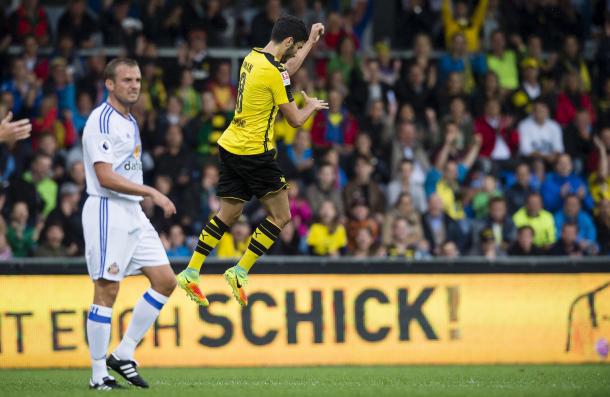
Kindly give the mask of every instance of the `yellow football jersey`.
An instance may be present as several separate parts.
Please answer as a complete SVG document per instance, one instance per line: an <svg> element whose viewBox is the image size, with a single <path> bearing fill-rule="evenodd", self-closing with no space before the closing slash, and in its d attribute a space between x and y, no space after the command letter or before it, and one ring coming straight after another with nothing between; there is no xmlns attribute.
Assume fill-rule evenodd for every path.
<svg viewBox="0 0 610 397"><path fill-rule="evenodd" d="M264 52L256 47L246 57L241 65L236 105L234 119L218 140L218 144L231 153L238 155L248 155L261 154L274 148L274 120L280 105L293 101L289 74L283 65L275 59L273 55Z"/></svg>

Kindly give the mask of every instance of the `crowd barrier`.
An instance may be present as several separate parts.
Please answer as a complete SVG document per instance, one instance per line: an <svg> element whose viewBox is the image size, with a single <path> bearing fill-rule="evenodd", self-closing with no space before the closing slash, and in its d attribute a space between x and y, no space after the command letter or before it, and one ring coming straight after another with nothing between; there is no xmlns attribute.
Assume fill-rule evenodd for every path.
<svg viewBox="0 0 610 397"><path fill-rule="evenodd" d="M573 259L563 258L528 258L490 262L480 258L468 258L450 262L439 260L420 262L380 259L360 260L301 257L293 258L268 258L255 266L250 279L249 307L241 309L222 280L221 272L231 262L211 260L205 264L202 285L211 303L210 308L200 308L186 298L182 291L175 292L138 348L136 358L144 366L281 366L308 365L563 363L608 362L608 341L610 337L610 261L606 258ZM24 259L0 264L0 368L51 367L86 367L89 363L85 331L86 317L92 296L92 286L82 260L40 260ZM149 285L144 277L136 276L123 281L113 313L111 348L117 345L128 324L133 306ZM184 261L176 261L175 268L182 268Z"/></svg>

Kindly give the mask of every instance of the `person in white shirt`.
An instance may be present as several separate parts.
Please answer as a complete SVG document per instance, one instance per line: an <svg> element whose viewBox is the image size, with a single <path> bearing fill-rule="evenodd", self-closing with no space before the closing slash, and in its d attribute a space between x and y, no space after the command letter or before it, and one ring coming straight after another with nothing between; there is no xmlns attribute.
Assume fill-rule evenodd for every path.
<svg viewBox="0 0 610 397"><path fill-rule="evenodd" d="M140 136L137 123L129 111L139 98L141 85L141 73L136 61L126 58L118 58L108 63L104 71L104 80L108 95L108 100L92 111L85 125L83 135L83 153L88 197L83 208L82 220L85 240L85 256L89 273L94 283L94 298L87 320L87 337L92 363L92 376L89 383L90 389L107 390L121 387L109 374L107 368L113 369L133 385L144 388L149 386L137 373L137 365L133 357L135 348L157 317L176 285L175 277L159 236L141 209L140 202L144 197L151 197L154 203L162 208L166 217L175 214L177 209L170 200L156 189L143 185ZM112 310L119 288L119 283L125 276L144 273L152 285L135 305L129 326L120 343L111 355L106 357L110 336Z"/></svg>
<svg viewBox="0 0 610 397"><path fill-rule="evenodd" d="M533 109L531 115L519 123L518 129L519 133L519 152L522 156L533 157L539 157L549 162L553 162L559 154L564 153L564 147L561 127L558 123L549 118L549 112L548 105L544 102L540 100L536 100L533 105Z"/></svg>

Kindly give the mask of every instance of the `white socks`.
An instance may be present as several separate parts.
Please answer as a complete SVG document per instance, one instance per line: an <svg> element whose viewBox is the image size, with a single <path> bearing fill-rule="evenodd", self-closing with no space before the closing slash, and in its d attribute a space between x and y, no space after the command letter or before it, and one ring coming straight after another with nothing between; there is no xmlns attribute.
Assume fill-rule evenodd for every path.
<svg viewBox="0 0 610 397"><path fill-rule="evenodd" d="M112 308L92 304L90 310L87 321L87 337L92 363L92 379L95 383L99 382L105 377L109 376L106 365L106 351L107 353L110 338L111 324Z"/></svg>
<svg viewBox="0 0 610 397"><path fill-rule="evenodd" d="M161 309L169 298L157 292L151 288L146 291L133 310L131 321L123 338L120 343L112 354L120 360L133 360L134 352L137 345L141 340L146 332L154 322L158 316Z"/></svg>

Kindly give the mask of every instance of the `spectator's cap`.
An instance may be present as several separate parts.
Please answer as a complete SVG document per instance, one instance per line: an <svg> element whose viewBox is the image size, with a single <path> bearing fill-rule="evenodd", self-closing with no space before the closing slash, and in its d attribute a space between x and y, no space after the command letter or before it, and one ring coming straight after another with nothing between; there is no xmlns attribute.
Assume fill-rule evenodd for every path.
<svg viewBox="0 0 610 397"><path fill-rule="evenodd" d="M526 57L528 58L524 58L521 62L521 66L523 69L530 68L538 69L540 65L537 59L530 57Z"/></svg>
<svg viewBox="0 0 610 397"><path fill-rule="evenodd" d="M61 186L60 191L60 196L76 194L80 193L79 189L77 185L71 182L66 182Z"/></svg>
<svg viewBox="0 0 610 397"><path fill-rule="evenodd" d="M65 58L60 56L58 56L53 58L50 64L51 68L58 66L67 66L67 62Z"/></svg>
<svg viewBox="0 0 610 397"><path fill-rule="evenodd" d="M495 240L493 230L490 228L486 228L482 230L479 235L481 243L482 242L491 242Z"/></svg>

